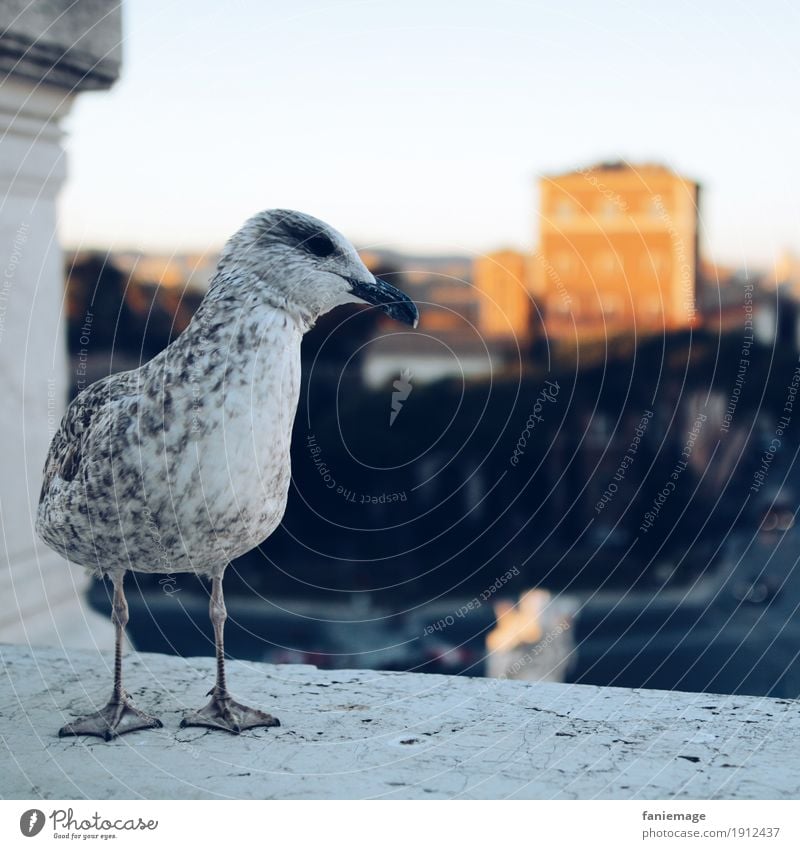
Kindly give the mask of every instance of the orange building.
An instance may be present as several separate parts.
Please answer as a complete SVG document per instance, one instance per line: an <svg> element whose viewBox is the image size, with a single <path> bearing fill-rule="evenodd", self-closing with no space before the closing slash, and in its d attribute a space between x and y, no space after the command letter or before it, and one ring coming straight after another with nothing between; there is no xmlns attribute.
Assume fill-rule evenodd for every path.
<svg viewBox="0 0 800 849"><path fill-rule="evenodd" d="M533 259L532 289L545 315L548 336L572 336L576 330L582 336L673 330L697 325L698 184L661 166L611 163L541 179L539 248Z"/></svg>
<svg viewBox="0 0 800 849"><path fill-rule="evenodd" d="M509 338L526 339L530 333L533 304L529 288L530 270L530 257L515 250L501 250L476 258L473 264L473 284L479 296L479 330L485 338Z"/></svg>

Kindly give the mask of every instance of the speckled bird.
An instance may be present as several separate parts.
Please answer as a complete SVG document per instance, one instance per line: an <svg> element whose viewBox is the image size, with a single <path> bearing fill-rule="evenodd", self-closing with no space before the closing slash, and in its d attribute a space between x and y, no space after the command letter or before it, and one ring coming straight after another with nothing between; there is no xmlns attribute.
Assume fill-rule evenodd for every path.
<svg viewBox="0 0 800 849"><path fill-rule="evenodd" d="M129 614L122 583L127 570L151 573L194 572L211 580L210 615L215 634L217 673L209 704L184 718L181 725L217 728L236 733L248 728L280 725L274 716L236 702L229 693L225 679L223 633L226 612L221 581L228 563L265 540L281 522L290 484L290 442L300 386L300 350L302 338L320 316L339 305L354 302L374 305L398 320L416 327L419 312L407 295L369 273L353 246L334 228L304 213L269 209L250 218L225 246L207 293L187 329L161 353L138 369L109 376L89 386L71 402L53 439L45 465L36 526L39 537L68 560L113 581L112 620L116 629L114 684L107 706L60 729L60 735L94 735L108 739L136 729L161 727L160 720L136 708L122 686L122 641Z"/></svg>

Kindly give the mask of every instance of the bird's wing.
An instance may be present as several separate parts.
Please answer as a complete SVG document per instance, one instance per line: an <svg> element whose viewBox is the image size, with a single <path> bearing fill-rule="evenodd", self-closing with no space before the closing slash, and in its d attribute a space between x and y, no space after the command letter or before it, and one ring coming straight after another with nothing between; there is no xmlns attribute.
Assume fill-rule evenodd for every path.
<svg viewBox="0 0 800 849"><path fill-rule="evenodd" d="M71 402L62 419L59 429L53 437L45 464L40 502L45 498L54 478L58 476L67 482L73 480L79 472L83 458L83 450L92 431L93 424L102 418L101 413L117 402L133 393L138 382L138 369L108 376L90 385Z"/></svg>

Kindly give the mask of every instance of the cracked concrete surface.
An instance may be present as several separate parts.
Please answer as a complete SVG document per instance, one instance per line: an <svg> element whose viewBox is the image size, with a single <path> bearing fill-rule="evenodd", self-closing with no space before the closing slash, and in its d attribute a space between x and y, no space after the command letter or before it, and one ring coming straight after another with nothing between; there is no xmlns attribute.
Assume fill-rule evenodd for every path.
<svg viewBox="0 0 800 849"><path fill-rule="evenodd" d="M58 799L209 798L257 799L280 798L644 798L797 798L800 794L800 705L785 700L508 681L369 671L320 671L311 667L229 662L229 681L233 697L280 717L281 728L251 730L239 736L198 728L178 729L182 714L203 704L213 680L213 659L129 653L124 662L125 684L138 706L162 718L164 729L135 732L108 743L96 738L58 738L57 730L64 722L101 707L111 688L110 653L0 646L0 797Z"/></svg>

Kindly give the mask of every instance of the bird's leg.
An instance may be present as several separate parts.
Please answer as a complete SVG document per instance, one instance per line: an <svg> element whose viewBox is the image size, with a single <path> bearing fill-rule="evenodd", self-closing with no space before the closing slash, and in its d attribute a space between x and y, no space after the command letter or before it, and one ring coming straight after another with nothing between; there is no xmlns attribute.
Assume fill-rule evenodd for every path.
<svg viewBox="0 0 800 849"><path fill-rule="evenodd" d="M212 581L212 588L209 611L214 630L216 657L216 684L209 693L211 700L204 708L185 717L181 723L181 727L196 726L220 729L239 734L243 730L258 727L272 727L281 725L278 719L260 710L248 707L233 700L227 689L225 673L223 631L227 614L223 594L221 577L214 577Z"/></svg>
<svg viewBox="0 0 800 849"><path fill-rule="evenodd" d="M129 696L122 687L122 647L125 627L128 621L128 607L123 588L123 574L114 577L114 594L112 610L112 620L116 628L114 682L112 695L107 705L98 711L66 725L60 729L59 736L86 735L103 737L107 741L124 733L141 729L162 727L161 721L141 711L134 707Z"/></svg>

